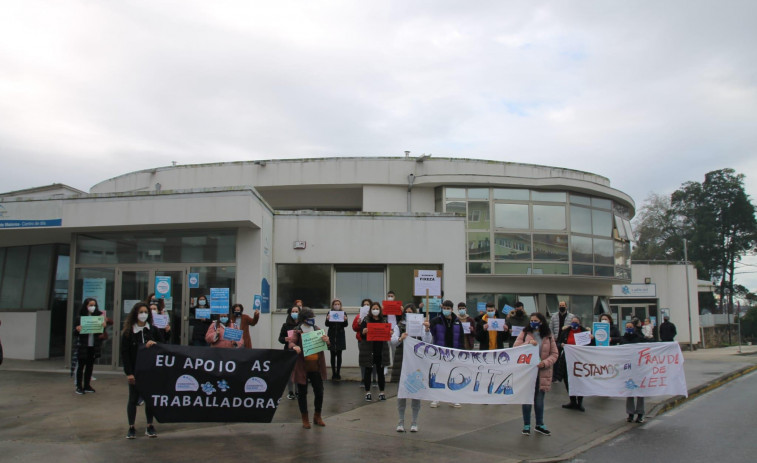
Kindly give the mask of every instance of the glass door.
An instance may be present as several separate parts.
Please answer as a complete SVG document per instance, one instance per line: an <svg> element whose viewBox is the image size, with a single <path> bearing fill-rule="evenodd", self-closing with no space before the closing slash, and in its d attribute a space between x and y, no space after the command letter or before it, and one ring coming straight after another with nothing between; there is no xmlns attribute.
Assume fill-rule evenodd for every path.
<svg viewBox="0 0 757 463"><path fill-rule="evenodd" d="M151 273L148 269L138 270L128 270L118 269L117 279L116 310L114 310L114 333L120 337L120 334L123 323L136 303L145 301L152 288L150 274ZM114 347L113 355L114 361L113 365L118 366L122 365L117 341Z"/></svg>
<svg viewBox="0 0 757 463"><path fill-rule="evenodd" d="M170 344L188 345L188 306L184 303L186 299L184 292L185 286L186 273L183 269L177 270L168 270L156 269L152 281L152 288L158 298L163 298L165 302L165 308L169 315L170 325Z"/></svg>

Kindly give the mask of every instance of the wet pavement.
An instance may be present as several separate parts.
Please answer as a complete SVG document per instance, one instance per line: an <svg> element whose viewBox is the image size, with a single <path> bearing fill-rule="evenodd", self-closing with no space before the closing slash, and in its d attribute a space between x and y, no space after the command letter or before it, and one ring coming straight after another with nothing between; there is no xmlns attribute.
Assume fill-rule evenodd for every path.
<svg viewBox="0 0 757 463"><path fill-rule="evenodd" d="M568 399L564 385L555 383L545 402L545 421L553 436L521 436L522 419L520 405L464 405L457 409L444 404L433 410L425 401L419 417L419 433L397 433L396 384L388 383L386 390L389 401L377 402L378 390L373 389L374 402L364 402L364 392L357 381L358 369L344 369L342 375L347 379L336 383L326 382L323 414L327 427L303 430L296 401L283 398L272 424L156 424L159 439L149 439L144 436L144 409L138 408L138 438L132 442L125 439L127 390L125 378L120 371L95 370L94 394L75 395L73 383L61 361L6 361L0 371L0 461L53 460L57 463L72 462L168 461L203 462L218 458L273 462L302 460L338 462L371 461L417 461L456 462L473 459L490 462L537 461L557 461L568 458L636 426L625 422L625 399L589 397L584 400L586 413L560 408ZM731 376L757 366L757 347L743 347L744 355L738 355L735 348L710 349L684 353L687 383L690 393L717 386ZM652 422L656 412L674 404L674 397L647 398L648 415ZM408 403L405 421L409 428L411 410Z"/></svg>

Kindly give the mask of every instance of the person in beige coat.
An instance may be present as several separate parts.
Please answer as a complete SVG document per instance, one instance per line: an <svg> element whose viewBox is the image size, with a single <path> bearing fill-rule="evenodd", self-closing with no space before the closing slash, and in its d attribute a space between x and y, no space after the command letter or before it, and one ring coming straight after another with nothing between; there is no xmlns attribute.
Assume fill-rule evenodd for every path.
<svg viewBox="0 0 757 463"><path fill-rule="evenodd" d="M544 405L545 393L551 390L553 366L558 358L558 351L556 342L544 315L535 311L530 316L530 323L525 327L516 340L513 347L517 347L526 344L531 344L538 347L540 360L538 364L538 373L535 385L534 405L533 405L536 422L535 431L546 436L552 435L544 423ZM529 437L531 428L530 423L532 406L528 404L522 404L522 411L524 424L522 434Z"/></svg>

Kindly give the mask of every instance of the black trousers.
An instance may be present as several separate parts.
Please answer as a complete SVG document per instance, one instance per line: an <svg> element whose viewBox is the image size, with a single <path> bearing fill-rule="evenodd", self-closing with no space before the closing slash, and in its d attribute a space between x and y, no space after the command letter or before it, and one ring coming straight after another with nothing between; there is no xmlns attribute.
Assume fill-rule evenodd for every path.
<svg viewBox="0 0 757 463"><path fill-rule="evenodd" d="M127 405L127 415L129 426L134 426L136 417L136 410L140 395L135 385L128 384L129 390L129 395ZM151 403L150 405L146 399L144 405L145 407L146 421L148 425L153 424L153 416L151 408Z"/></svg>
<svg viewBox="0 0 757 463"><path fill-rule="evenodd" d="M323 382L320 371L316 371L314 372L306 372L306 380L305 384L297 384L298 400L299 409L302 414L308 413L307 402L307 383L310 382L312 386L315 398L314 399L314 407L315 413L321 413L323 402L323 395L324 391Z"/></svg>
<svg viewBox="0 0 757 463"><path fill-rule="evenodd" d="M86 347L85 350L81 348L79 349L78 358L78 364L76 372L76 388L89 388L93 371L93 366L95 358L95 347Z"/></svg>
<svg viewBox="0 0 757 463"><path fill-rule="evenodd" d="M340 374L340 370L342 365L342 350L330 350L332 374Z"/></svg>
<svg viewBox="0 0 757 463"><path fill-rule="evenodd" d="M374 346L372 346L372 364L376 372L378 380L379 389L382 393L385 388L385 380L382 354L383 356L383 342L374 341ZM366 392L370 392L371 384L371 377L370 372L372 368L368 367L368 372L365 374L363 379Z"/></svg>

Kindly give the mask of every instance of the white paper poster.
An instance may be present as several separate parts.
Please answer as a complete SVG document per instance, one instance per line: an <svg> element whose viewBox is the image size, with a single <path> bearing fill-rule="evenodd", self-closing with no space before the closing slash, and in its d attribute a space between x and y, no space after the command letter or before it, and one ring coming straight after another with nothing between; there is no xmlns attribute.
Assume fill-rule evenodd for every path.
<svg viewBox="0 0 757 463"><path fill-rule="evenodd" d="M345 321L345 312L343 311L332 311L334 310L328 312L328 318L329 322L335 322L340 323Z"/></svg>
<svg viewBox="0 0 757 463"><path fill-rule="evenodd" d="M511 336L515 337L519 336L521 332L522 332L524 327L522 326L512 326L511 331Z"/></svg>
<svg viewBox="0 0 757 463"><path fill-rule="evenodd" d="M489 331L504 331L505 325L506 327L506 322L502 319L491 319L487 320L488 330Z"/></svg>
<svg viewBox="0 0 757 463"><path fill-rule="evenodd" d="M684 359L677 342L664 342L662 343L639 343L605 347L564 345L571 395L617 397L644 397L666 395L688 395L683 367Z"/></svg>
<svg viewBox="0 0 757 463"><path fill-rule="evenodd" d="M539 360L538 347L529 344L515 348L487 351L469 351L440 347L407 337L404 342L403 360L397 398L412 398L431 401L435 400L453 403L494 404L532 404Z"/></svg>
<svg viewBox="0 0 757 463"><path fill-rule="evenodd" d="M422 337L425 331L425 327L423 326L424 318L423 314L407 313L409 314L405 314L406 326L406 332L408 336L417 337Z"/></svg>
<svg viewBox="0 0 757 463"><path fill-rule="evenodd" d="M591 332L587 331L576 333L573 334L576 346L585 346L590 344L591 342Z"/></svg>

